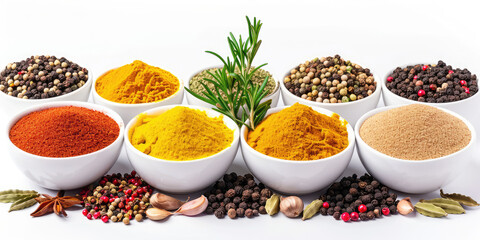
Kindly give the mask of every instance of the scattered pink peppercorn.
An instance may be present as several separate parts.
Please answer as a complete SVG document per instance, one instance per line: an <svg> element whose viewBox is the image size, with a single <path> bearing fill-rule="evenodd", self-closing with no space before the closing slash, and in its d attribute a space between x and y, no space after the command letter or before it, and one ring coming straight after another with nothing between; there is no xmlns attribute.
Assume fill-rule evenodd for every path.
<svg viewBox="0 0 480 240"><path fill-rule="evenodd" d="M470 90L471 89L467 88L465 89L465 93L470 94Z"/></svg>
<svg viewBox="0 0 480 240"><path fill-rule="evenodd" d="M435 91L437 88L438 87L434 84L432 84L428 87L433 91Z"/></svg>
<svg viewBox="0 0 480 240"><path fill-rule="evenodd" d="M392 82L393 81L393 77L389 76L387 79L388 82Z"/></svg>
<svg viewBox="0 0 480 240"><path fill-rule="evenodd" d="M329 207L329 203L328 202L324 202L322 206L324 206L322 207L328 209Z"/></svg>
<svg viewBox="0 0 480 240"><path fill-rule="evenodd" d="M344 222L348 222L350 219L350 214L346 213L348 212L343 212L345 213L342 213L341 218Z"/></svg>
<svg viewBox="0 0 480 240"><path fill-rule="evenodd" d="M418 78L418 76L416 75L412 78L415 80L419 79Z"/></svg>
<svg viewBox="0 0 480 240"><path fill-rule="evenodd" d="M391 213L390 212L389 208L386 207L382 209L382 214L386 216L387 216Z"/></svg>
<svg viewBox="0 0 480 240"><path fill-rule="evenodd" d="M425 91L422 89L420 89L417 94L418 94L419 97L423 97L425 95Z"/></svg>
<svg viewBox="0 0 480 240"><path fill-rule="evenodd" d="M460 80L460 84L463 86L467 84L465 80Z"/></svg>
<svg viewBox="0 0 480 240"><path fill-rule="evenodd" d="M453 74L455 72L451 70L450 71L449 69L448 74Z"/></svg>
<svg viewBox="0 0 480 240"><path fill-rule="evenodd" d="M91 220L92 218L92 214L89 213L86 215L87 219Z"/></svg>
<svg viewBox="0 0 480 240"><path fill-rule="evenodd" d="M83 215L86 216L90 213L89 212L87 209L83 209L82 212Z"/></svg>
<svg viewBox="0 0 480 240"><path fill-rule="evenodd" d="M93 214L93 218L96 219L98 219L100 217L101 213L100 212L96 212Z"/></svg>
<svg viewBox="0 0 480 240"><path fill-rule="evenodd" d="M359 214L356 212L352 212L350 215L351 220L353 221L357 221L359 218Z"/></svg>
<svg viewBox="0 0 480 240"><path fill-rule="evenodd" d="M358 206L358 211L361 213L363 213L367 211L367 208L365 204L362 204Z"/></svg>
<svg viewBox="0 0 480 240"><path fill-rule="evenodd" d="M428 69L428 65L424 65L422 68L423 72L424 71Z"/></svg>
<svg viewBox="0 0 480 240"><path fill-rule="evenodd" d="M101 220L105 223L107 223L109 221L109 217L106 215L105 215L101 217Z"/></svg>

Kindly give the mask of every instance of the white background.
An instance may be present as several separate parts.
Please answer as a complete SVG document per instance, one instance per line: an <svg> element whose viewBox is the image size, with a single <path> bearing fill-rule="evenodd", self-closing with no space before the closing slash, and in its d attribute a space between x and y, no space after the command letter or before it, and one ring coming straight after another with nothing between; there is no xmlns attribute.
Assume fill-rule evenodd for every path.
<svg viewBox="0 0 480 240"><path fill-rule="evenodd" d="M185 82L197 70L220 63L203 51L212 50L227 54L226 35L230 32L246 34L245 15L259 17L264 23L260 37L264 40L255 63L270 63L264 68L279 78L298 63L317 57L337 54L369 68L380 77L398 65L416 62L434 62L441 59L454 66L468 68L479 75L480 33L477 1L299 1L284 2L276 1L171 1L167 2L114 0L110 1L0 1L0 66L35 55L44 54L63 56L88 68L95 78L108 69L129 63L136 59L169 70ZM427 218L418 214L405 217L398 215L368 222L344 223L329 217L319 216L304 222L298 219L288 219L280 214L274 217L262 216L254 219L218 220L213 215L192 218L179 216L162 223L147 221L140 223L134 222L128 227L121 224L104 224L99 220L90 222L78 211L70 211L67 218L51 215L32 219L29 214L34 208L7 214L9 204L0 204L0 238L25 239L35 237L42 239L95 239L178 238L213 239L286 238L305 239L319 238L340 239L420 239L446 239L451 237L480 238L480 209L468 209L465 215L451 215L442 219ZM56 194L30 182L16 169L5 148L6 135L3 128L0 140L0 190L13 188L34 189L43 193ZM444 187L447 192L460 192L480 199L479 162L476 158L469 169L454 182ZM356 154L344 175L363 174L364 170ZM128 172L132 170L124 153L110 172ZM229 171L247 172L240 154ZM4 127L10 116L2 111L0 117L0 128ZM437 197L437 192L419 196L413 196L414 200ZM303 197L307 203L319 196L320 192Z"/></svg>

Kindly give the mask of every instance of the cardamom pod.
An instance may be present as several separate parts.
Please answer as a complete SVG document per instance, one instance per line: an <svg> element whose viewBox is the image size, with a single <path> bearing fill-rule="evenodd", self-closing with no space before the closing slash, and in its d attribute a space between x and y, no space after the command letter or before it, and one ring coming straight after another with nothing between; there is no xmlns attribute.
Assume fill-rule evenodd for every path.
<svg viewBox="0 0 480 240"><path fill-rule="evenodd" d="M454 200L458 202L463 205L468 206L480 206L480 204L470 197L461 194L453 193L452 194L444 193L442 189L440 189L440 195L442 198L446 198Z"/></svg>
<svg viewBox="0 0 480 240"><path fill-rule="evenodd" d="M434 217L438 218L440 217L444 217L448 215L442 208L438 207L431 203L427 203L420 202L416 203L414 207L415 207L416 211L423 215L430 217Z"/></svg>
<svg viewBox="0 0 480 240"><path fill-rule="evenodd" d="M280 198L278 195L274 194L268 199L267 199L265 207L266 212L271 216L272 216L278 213L280 209Z"/></svg>
<svg viewBox="0 0 480 240"><path fill-rule="evenodd" d="M431 203L435 205L436 206L440 207L444 210L449 214L461 214L465 213L465 211L461 205L456 201L451 199L443 198L434 198L436 199L426 200L421 199L420 202L427 203Z"/></svg>
<svg viewBox="0 0 480 240"><path fill-rule="evenodd" d="M38 194L36 191L30 190L18 190L16 189L12 190L0 191L0 202L3 203L11 203L16 201L25 197L34 195L35 197L39 195Z"/></svg>
<svg viewBox="0 0 480 240"><path fill-rule="evenodd" d="M28 196L14 202L11 206L9 210L9 212L24 209L30 207L36 204L37 202L34 196Z"/></svg>
<svg viewBox="0 0 480 240"><path fill-rule="evenodd" d="M310 218L317 214L319 210L322 206L323 202L322 200L317 199L313 201L308 205L307 205L303 212L303 215L302 220L305 220Z"/></svg>

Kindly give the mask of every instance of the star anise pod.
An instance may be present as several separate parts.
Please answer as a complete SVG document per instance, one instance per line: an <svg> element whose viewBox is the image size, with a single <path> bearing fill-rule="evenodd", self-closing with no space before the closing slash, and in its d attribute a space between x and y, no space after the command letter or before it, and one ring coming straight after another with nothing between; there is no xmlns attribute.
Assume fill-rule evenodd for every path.
<svg viewBox="0 0 480 240"><path fill-rule="evenodd" d="M56 197L53 197L46 194L42 194L43 197L38 197L34 199L41 205L30 215L36 217L42 216L49 213L54 212L58 215L62 214L65 216L67 216L65 209L73 206L78 204L82 204L84 202L75 197L69 196L64 196L65 191L61 190L63 191L59 191Z"/></svg>

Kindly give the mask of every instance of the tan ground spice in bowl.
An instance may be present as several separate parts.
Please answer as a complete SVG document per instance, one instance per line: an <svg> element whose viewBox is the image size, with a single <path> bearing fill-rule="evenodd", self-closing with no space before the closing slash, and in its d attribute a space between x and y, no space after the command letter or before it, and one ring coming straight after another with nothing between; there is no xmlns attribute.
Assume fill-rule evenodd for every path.
<svg viewBox="0 0 480 240"><path fill-rule="evenodd" d="M413 104L392 109L378 113L365 120L360 129L360 136L368 145L376 150L392 157L409 160L423 160L432 159L448 155L459 151L467 146L471 140L471 133L467 125L460 119L435 107L421 104Z"/></svg>

